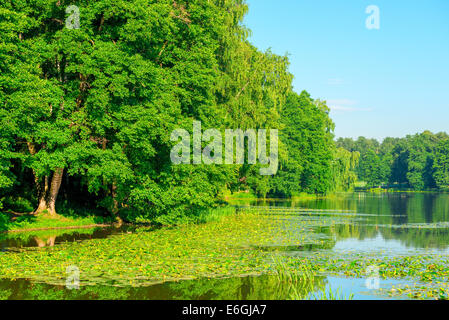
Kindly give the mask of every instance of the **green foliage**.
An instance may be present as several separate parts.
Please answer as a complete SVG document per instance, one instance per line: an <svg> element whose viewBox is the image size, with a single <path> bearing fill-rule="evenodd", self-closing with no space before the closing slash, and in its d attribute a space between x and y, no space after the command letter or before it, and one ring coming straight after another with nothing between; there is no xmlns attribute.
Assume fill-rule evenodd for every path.
<svg viewBox="0 0 449 320"><path fill-rule="evenodd" d="M439 189L448 190L449 186L449 139L447 140L440 141L436 149L435 155L434 168L435 172L434 173L434 178Z"/></svg>
<svg viewBox="0 0 449 320"><path fill-rule="evenodd" d="M354 186L357 179L355 168L357 167L360 156L360 153L356 151L352 152L340 147L335 150L334 158L332 167L333 175L332 191L346 191L351 190Z"/></svg>
<svg viewBox="0 0 449 320"><path fill-rule="evenodd" d="M184 219L188 221L204 209L216 206L224 189L236 191L249 188L258 196L276 195L286 197L302 193L321 193L351 186L351 178L343 160L333 161L335 153L332 132L334 128L325 101L313 100L305 90L299 95L291 92L292 76L288 71L289 62L287 57L259 51L247 41L249 31L241 23L248 9L244 0L210 1L133 0L129 1L100 0L93 3L83 0L72 2L53 0L45 2L34 0L28 2L4 3L0 6L0 147L0 197L22 196L36 208L41 199L59 199L58 212L66 211L64 204L68 202L100 212L108 211L129 221L152 221L165 224L175 224ZM281 166L278 175L273 178L258 175L259 166L239 165L213 165L179 166L171 163L170 151L174 143L169 139L172 130L182 128L191 132L194 119L202 122L202 129L249 128L279 129ZM80 7L81 23L79 30L65 28L66 8L69 4ZM50 184L52 196L44 195Z"/></svg>
<svg viewBox="0 0 449 320"><path fill-rule="evenodd" d="M349 138L341 138L337 140L337 146L344 148L349 151L356 151L360 153L360 160L356 170L358 179L365 182L371 187L385 185L401 186L405 185L414 190L422 190L435 188L437 186L444 189L445 173L445 167L444 163L449 150L443 146L449 137L446 133L433 134L427 130L421 134L409 135L404 138L386 138L380 143L375 140L360 137L355 141Z"/></svg>
<svg viewBox="0 0 449 320"><path fill-rule="evenodd" d="M373 186L381 185L385 178L381 171L381 166L382 162L379 156L374 152L374 151L370 150L361 157L361 164L359 169L366 182L370 185Z"/></svg>
<svg viewBox="0 0 449 320"><path fill-rule="evenodd" d="M102 215L107 211L129 221L151 221L171 225L189 221L208 208L218 206L224 190L238 191L247 190L260 197L291 197L302 193L319 194L352 189L357 176L371 186L406 183L414 189L444 187L447 178L442 149L437 161L434 154L438 144L447 135L426 133L399 139L386 138L381 144L373 139L343 139L333 142L334 125L325 102L312 99L305 90L300 94L292 93L292 76L288 71L289 62L286 57L259 51L247 41L248 31L241 22L248 9L244 0L214 1L161 1L143 0L121 1L100 0L95 2L74 1L81 11L81 29L68 29L64 26L66 2L54 0L48 2L34 1L2 4L0 8L0 190L0 205L10 210L32 211L42 199L42 190L57 184L54 199L59 194L58 212L76 214L75 206ZM191 133L194 120L202 121L202 129L249 128L279 129L279 171L274 177L261 176L256 165L173 165L170 159L170 151L175 143L169 139L172 130L182 128ZM75 204L68 210L67 203Z"/></svg>
<svg viewBox="0 0 449 320"><path fill-rule="evenodd" d="M31 202L28 199L20 197L14 198L16 197L6 197L3 202L4 206L8 208L9 210L17 212L22 212L28 213L33 211L33 206Z"/></svg>
<svg viewBox="0 0 449 320"><path fill-rule="evenodd" d="M152 229L140 228L131 234L119 234L103 239L88 239L84 241L61 243L54 246L19 251L0 252L0 297L8 299L116 299L200 299L352 299L354 295L343 295L338 283L331 286L329 275L335 280L343 277L366 278L368 266L378 266L381 279L401 279L404 286L392 288L385 293L394 296L407 295L411 298L447 298L449 270L447 256L430 252L437 240L442 240L441 250L447 247L447 222L436 222L447 220L447 196L439 193L436 204L425 197L430 194L418 193L413 197L403 198L398 195L395 202L390 203L394 197L367 197L360 200L360 194L351 195L359 202L350 201L345 197L326 204L325 209L309 210L299 207L292 202L292 206L252 207L252 211L234 215L231 209L221 209L208 213L219 218L206 224L186 224L176 227ZM385 239L398 239L407 246L428 248L422 251L410 251L405 247L400 255L387 254L383 251L331 250L337 241L345 239L368 239L376 237L380 232ZM64 287L66 268L70 265L77 265L82 273L80 290L68 290ZM395 225L399 218L395 204L407 201L402 207L407 209L407 215L410 220L424 222ZM438 207L432 224L428 222L425 206ZM41 241L45 241L45 234L40 234ZM360 294L367 290L356 288ZM386 214L367 214L381 212Z"/></svg>
<svg viewBox="0 0 449 320"><path fill-rule="evenodd" d="M193 120L200 120L204 128L277 128L280 109L291 86L292 77L287 71L288 59L269 52L260 52L246 41L248 30L240 24L248 8L243 0L217 1L154 1L148 0L118 1L102 0L94 2L80 1L71 2L55 0L45 2L34 0L29 2L3 3L0 8L0 102L0 195L10 196L12 192L30 193L29 199L36 204L39 184L55 178L56 169L64 169L65 177L61 188L69 200L117 213L129 220L154 219L158 222L169 223L215 204L221 191L237 179L238 166L174 166L170 160L170 132L179 128L191 129ZM80 7L81 29L64 28L65 8L70 4ZM258 193L266 193L268 187L261 185Z"/></svg>
<svg viewBox="0 0 449 320"><path fill-rule="evenodd" d="M332 131L334 126L328 115L329 110L324 102L312 100L309 94L304 91L299 95L293 93L289 94L287 101L282 110L281 116L282 130L279 138L285 146L286 154L280 160L280 167L277 175L273 177L271 194L276 196L287 197L303 192L310 193L325 193L332 188L332 164L334 147Z"/></svg>

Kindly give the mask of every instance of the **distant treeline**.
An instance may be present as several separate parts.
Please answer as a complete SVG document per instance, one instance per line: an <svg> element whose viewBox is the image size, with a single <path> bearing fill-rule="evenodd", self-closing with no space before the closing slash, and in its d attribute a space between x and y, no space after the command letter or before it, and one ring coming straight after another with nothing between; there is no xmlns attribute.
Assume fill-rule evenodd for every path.
<svg viewBox="0 0 449 320"><path fill-rule="evenodd" d="M329 111L324 102L312 99L306 91L299 95L292 91L292 76L288 71L289 59L269 52L261 52L247 41L248 31L241 22L248 9L244 0L188 0L73 1L69 3L80 8L80 29L66 29L64 22L67 17L65 2L31 0L26 2L4 1L0 4L0 203L4 210L25 211L31 206L35 213L46 212L54 214L73 204L83 208L93 208L128 220L147 219L173 221L217 204L225 190L237 191L251 189L260 196L272 195L286 197L302 192L319 193L348 188L354 183L357 154L336 148L333 138L334 125L328 115ZM210 128L229 129L279 129L280 168L276 177L261 176L257 166L241 165L174 165L170 160L170 151L175 143L169 138L174 129L184 128L191 133L194 120L201 121L203 130Z"/></svg>
<svg viewBox="0 0 449 320"><path fill-rule="evenodd" d="M367 183L369 187L378 186L384 186L410 188L414 190L438 189L445 190L449 190L449 135L443 132L435 134L427 131L420 134L409 135L404 138L386 138L380 143L374 139L367 139L361 136L356 140L349 138L340 138L336 141L338 146L352 152L360 152L360 159L356 171L359 180Z"/></svg>

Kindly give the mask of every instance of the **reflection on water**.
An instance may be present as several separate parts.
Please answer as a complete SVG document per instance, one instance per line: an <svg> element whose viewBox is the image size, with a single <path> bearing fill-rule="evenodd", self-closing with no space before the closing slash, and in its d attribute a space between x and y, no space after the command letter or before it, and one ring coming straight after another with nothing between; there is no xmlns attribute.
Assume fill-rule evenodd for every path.
<svg viewBox="0 0 449 320"><path fill-rule="evenodd" d="M55 245L56 237L57 236L53 235L46 238L41 238L37 236L33 236L33 239L36 243L38 247L54 246Z"/></svg>
<svg viewBox="0 0 449 320"><path fill-rule="evenodd" d="M206 279L171 282L144 287L87 286L82 286L78 289L70 290L64 287L31 282L26 280L0 280L0 299L19 300L38 300L42 299L73 300L111 299L130 300L282 300L291 299L293 290L292 284L282 284L273 276L264 275L262 276L252 276L221 279ZM379 295L378 290L368 290L363 279L350 279L335 277L316 277L314 281L294 284L295 298L306 299L316 299L320 297L323 291L336 288L341 289L342 296L347 297L354 293L354 299L383 299L387 297ZM381 281L381 288L387 288L392 285L397 285L402 282L392 280L390 281Z"/></svg>
<svg viewBox="0 0 449 320"><path fill-rule="evenodd" d="M236 204L243 206L272 208L276 210L267 210L267 214L287 214L291 216L301 216L305 214L354 216L354 220L350 223L336 225L323 231L336 239L334 249L338 250L375 251L383 251L394 254L411 252L449 254L449 194L445 193L346 193L331 198L296 201L237 201Z"/></svg>
<svg viewBox="0 0 449 320"><path fill-rule="evenodd" d="M91 239L101 239L115 234L119 234L134 231L136 227L123 225L120 227L100 227L85 229L67 229L51 230L32 232L21 232L8 234L6 233L0 234L0 251L5 251L17 248L40 247L53 246L56 244L67 242L81 241Z"/></svg>
<svg viewBox="0 0 449 320"><path fill-rule="evenodd" d="M280 283L272 276L248 276L223 279L210 279L190 280L175 282L167 282L145 287L88 286L82 286L77 290L69 290L64 287L30 282L26 280L0 280L0 297L11 300L20 299L101 299L152 300L182 300L186 299L201 300L223 300L284 299L288 298L291 291L291 286ZM296 286L300 289L301 296L306 297L314 290L325 287L325 279L318 278L312 283L301 283Z"/></svg>
<svg viewBox="0 0 449 320"><path fill-rule="evenodd" d="M249 207L255 210L294 221L295 217L301 219L304 215L320 218L320 216L337 216L352 217L351 223L339 224L318 231L335 240L324 246L342 250L372 250L388 251L395 253L408 253L414 250L447 254L449 250L449 194L441 193L383 193L379 194L361 193L346 193L330 198L296 201L252 201L244 200L235 202L238 206ZM111 235L134 231L134 227L126 226L119 227L97 228L82 230L63 230L32 233L8 234L0 234L0 250L4 251L13 248L36 247L52 246L59 243L101 238L105 238ZM285 251L321 249L317 247L304 245L300 247L286 247ZM272 247L265 250L272 250L280 248Z"/></svg>
<svg viewBox="0 0 449 320"><path fill-rule="evenodd" d="M430 247L432 248L424 248L409 246L407 246L404 241L393 239L388 240L384 238L380 232L373 238L366 238L362 240L353 238L345 239L337 241L333 249L336 251L361 251L369 253L370 252L383 252L389 255L406 254L449 254L449 248L441 249Z"/></svg>

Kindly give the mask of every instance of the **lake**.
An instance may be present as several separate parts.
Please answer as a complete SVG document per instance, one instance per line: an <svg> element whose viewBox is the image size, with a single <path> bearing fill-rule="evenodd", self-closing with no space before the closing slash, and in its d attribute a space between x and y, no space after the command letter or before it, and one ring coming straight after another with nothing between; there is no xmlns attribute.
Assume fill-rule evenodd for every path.
<svg viewBox="0 0 449 320"><path fill-rule="evenodd" d="M279 256L295 263L299 261L324 261L325 267L317 267L315 276L286 281L280 279L278 274L262 272L254 266L254 272L229 273L226 269L212 276L203 270L188 279L169 279L143 284L124 285L119 281L101 279L84 284L82 272L80 290L69 290L62 284L57 284L49 278L36 277L0 280L0 298L7 299L229 299L234 300L257 299L321 299L329 291L338 291L338 298L371 299L408 299L416 295L416 290L433 290L439 276L445 275L449 250L449 194L439 193L343 193L327 198L295 201L287 200L236 200L231 202L244 214L253 212L266 221L276 221L276 228L270 229L263 224L249 235L240 232L232 242L217 242L220 246L224 243L237 252L261 252L261 261L270 261L268 257ZM52 248L34 248L51 236L47 234L41 243L35 240L34 234L2 236L1 243L5 254L22 255L29 250L52 250L68 242L76 241L87 244L91 241L123 241L135 235L145 245L146 238L140 235L161 232L169 238L164 243L169 247L178 245L179 239L177 232L186 233L183 227L174 230L141 230L136 228L91 230L87 235L79 231L54 235ZM375 269L381 264L381 272L388 276L379 278L364 271L374 269L361 264L360 259L371 259L376 261ZM422 270L430 266L442 266L429 282ZM201 238L209 250L214 250L211 237L207 235ZM396 276L395 268L406 269L408 273ZM191 226L188 230L194 234L196 229L202 232L201 226ZM423 256L430 263L423 265L412 261L421 261ZM346 269L335 267L338 263L344 265ZM200 246L199 253L197 259L202 259ZM186 267L184 275L191 275ZM135 278L143 278L137 272ZM268 264L267 271L274 269ZM418 298L427 298L418 294ZM295 293L292 297L292 287Z"/></svg>
<svg viewBox="0 0 449 320"><path fill-rule="evenodd" d="M281 210L280 212L291 214L300 214L304 208L311 209L305 211L331 215L354 214L354 222L329 231L335 238L334 250L373 251L385 251L391 254L405 253L412 252L449 254L449 193L344 193L338 195L334 198L329 198L299 201L238 201L242 206L261 207ZM282 211L283 207L288 211Z"/></svg>

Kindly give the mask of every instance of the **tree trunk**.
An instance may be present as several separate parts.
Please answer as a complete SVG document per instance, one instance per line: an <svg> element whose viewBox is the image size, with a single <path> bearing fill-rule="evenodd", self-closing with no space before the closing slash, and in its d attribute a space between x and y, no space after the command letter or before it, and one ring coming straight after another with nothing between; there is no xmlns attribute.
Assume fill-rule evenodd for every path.
<svg viewBox="0 0 449 320"><path fill-rule="evenodd" d="M35 209L34 214L38 214L48 209L47 199L48 191L48 185L49 177L45 175L43 186L41 182L36 176L35 179L36 186L38 193L38 206L36 210Z"/></svg>
<svg viewBox="0 0 449 320"><path fill-rule="evenodd" d="M56 201L62 181L64 169L62 168L56 168L53 174L53 175L50 188L48 195L47 201L48 207L48 211L50 215L56 215L56 211L55 207Z"/></svg>
<svg viewBox="0 0 449 320"><path fill-rule="evenodd" d="M121 226L123 223L123 221L118 214L119 208L118 202L117 199L117 186L115 182L112 184L111 193L113 201L113 205L112 212L115 216L116 218L116 226Z"/></svg>
<svg viewBox="0 0 449 320"><path fill-rule="evenodd" d="M32 213L34 214L38 214L48 209L47 201L48 185L48 176L44 176L44 181L43 183L36 173L35 170L32 170L38 199L38 205L37 209ZM33 156L37 153L35 144L31 142L27 142L27 146L30 153Z"/></svg>

